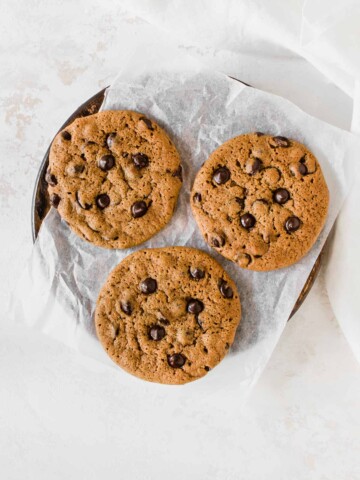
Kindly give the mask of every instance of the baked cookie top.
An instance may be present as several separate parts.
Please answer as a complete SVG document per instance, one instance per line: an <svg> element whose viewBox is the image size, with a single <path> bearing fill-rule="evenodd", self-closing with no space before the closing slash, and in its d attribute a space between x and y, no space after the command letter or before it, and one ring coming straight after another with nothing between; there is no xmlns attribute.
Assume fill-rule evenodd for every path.
<svg viewBox="0 0 360 480"><path fill-rule="evenodd" d="M82 118L77 119L56 136L51 146L48 170L46 176L51 203L68 223L74 232L86 240L98 246L109 248L127 248L144 242L164 227L173 215L182 181L180 159L175 147L165 132L153 121L141 114L131 111L104 111Z"/></svg>
<svg viewBox="0 0 360 480"><path fill-rule="evenodd" d="M105 350L115 363L133 375L149 381L170 384L183 384L204 376L222 360L233 341L241 314L240 300L235 284L220 265L209 255L199 250L185 247L168 247L164 248L140 250L128 256L111 272L98 297L95 315L95 322L97 334Z"/></svg>
<svg viewBox="0 0 360 480"><path fill-rule="evenodd" d="M305 255L315 242L325 223L329 201L329 192L319 164L313 154L302 143L279 136L274 137L257 132L238 136L224 143L211 154L196 176L191 195L191 202L193 213L206 242L227 258L235 262L241 267L252 270L265 271L281 268L295 263Z"/></svg>

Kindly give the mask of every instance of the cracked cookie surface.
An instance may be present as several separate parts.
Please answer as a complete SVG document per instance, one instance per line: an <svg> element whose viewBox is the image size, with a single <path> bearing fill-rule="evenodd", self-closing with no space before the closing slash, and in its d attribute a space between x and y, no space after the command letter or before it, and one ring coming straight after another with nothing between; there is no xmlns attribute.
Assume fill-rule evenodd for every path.
<svg viewBox="0 0 360 480"><path fill-rule="evenodd" d="M111 272L98 297L95 315L95 322L97 334L105 350L115 363L133 375L149 381L168 384L183 384L197 379L205 375L223 359L233 341L241 315L240 299L235 284L220 265L209 255L199 250L185 247L167 247L155 249L146 249L135 252L127 257Z"/></svg>
<svg viewBox="0 0 360 480"><path fill-rule="evenodd" d="M325 223L329 201L329 192L318 161L308 149L297 141L280 136L274 137L257 132L238 136L226 142L213 152L197 174L191 194L191 205L196 220L206 242L225 257L237 263L240 267L252 270L265 271L281 268L295 263L307 253L315 242Z"/></svg>
<svg viewBox="0 0 360 480"><path fill-rule="evenodd" d="M164 227L172 217L182 183L180 159L175 147L165 132L153 121L138 113L130 111L105 111L82 118L77 119L56 136L51 146L48 170L46 176L51 203L68 223L74 232L86 240L98 246L109 248L127 248L144 242Z"/></svg>

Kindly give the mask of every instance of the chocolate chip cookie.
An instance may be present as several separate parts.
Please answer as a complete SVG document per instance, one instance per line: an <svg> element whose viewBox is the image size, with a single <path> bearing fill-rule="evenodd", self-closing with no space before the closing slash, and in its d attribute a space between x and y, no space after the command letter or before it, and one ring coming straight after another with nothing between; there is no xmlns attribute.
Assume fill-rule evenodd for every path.
<svg viewBox="0 0 360 480"><path fill-rule="evenodd" d="M101 343L112 360L131 374L149 381L170 384L183 384L204 376L223 359L234 339L236 329L240 321L241 311L239 296L235 284L218 263L206 253L195 249L183 247L167 247L163 248L140 250L128 256L111 272L98 297L95 315L96 330Z"/></svg>
<svg viewBox="0 0 360 480"><path fill-rule="evenodd" d="M240 267L252 270L265 271L281 268L295 263L307 253L315 242L325 223L329 201L329 192L318 161L308 149L297 141L280 136L275 137L258 132L238 136L226 142L213 152L197 174L191 194L191 203L194 216L207 243L214 248L225 257L237 263Z"/></svg>
<svg viewBox="0 0 360 480"><path fill-rule="evenodd" d="M151 237L167 224L173 215L182 181L180 159L175 147L165 132L153 121L138 113L130 111L105 111L76 120L57 135L51 146L49 166L46 176L51 203L79 236L96 245L108 248L126 248L142 243Z"/></svg>

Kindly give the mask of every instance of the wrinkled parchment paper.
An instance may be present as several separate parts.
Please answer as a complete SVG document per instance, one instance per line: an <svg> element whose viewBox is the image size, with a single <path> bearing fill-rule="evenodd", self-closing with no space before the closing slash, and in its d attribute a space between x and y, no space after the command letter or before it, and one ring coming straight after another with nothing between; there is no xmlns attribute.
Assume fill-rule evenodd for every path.
<svg viewBox="0 0 360 480"><path fill-rule="evenodd" d="M189 384L183 388L197 395L212 392L220 402L230 396L240 402L244 399L264 368L274 348L330 230L343 201L349 180L346 174L346 165L355 155L353 137L349 134L309 116L285 99L248 87L220 73L208 70L187 58L150 58L141 62L131 59L124 63L118 77L106 94L102 109L130 109L142 112L166 129L180 153L184 170L184 181L176 211L170 223L160 232L146 243L132 249L114 251L95 247L76 236L53 208L46 217L26 268L18 286L16 306L17 318L93 358L113 366L96 338L93 315L99 290L112 268L133 251L146 247L159 247L173 245L186 245L206 250L219 261L236 282L240 293L243 315L232 349L223 362L202 380ZM312 250L302 261L291 267L268 273L245 271L223 258L205 244L194 221L189 203L189 193L196 173L211 152L229 138L251 131L261 131L275 135L284 135L304 143L317 157L322 167L330 192L330 207L326 226ZM115 367L114 374L119 382L132 383L136 389L147 389L146 384ZM152 385L152 388L170 389L174 387Z"/></svg>

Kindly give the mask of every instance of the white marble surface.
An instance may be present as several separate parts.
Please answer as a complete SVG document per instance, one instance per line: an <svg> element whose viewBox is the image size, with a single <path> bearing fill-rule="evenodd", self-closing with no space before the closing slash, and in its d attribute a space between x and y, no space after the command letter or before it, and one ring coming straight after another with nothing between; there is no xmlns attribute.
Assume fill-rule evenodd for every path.
<svg viewBox="0 0 360 480"><path fill-rule="evenodd" d="M1 113L0 202L1 214L0 262L1 304L0 329L0 476L6 480L31 479L124 478L134 480L199 478L229 480L289 479L356 480L360 478L360 370L332 314L321 275L305 304L287 327L271 360L244 410L209 407L189 417L185 402L174 406L173 415L163 418L161 404L137 399L131 386L125 388L117 383L112 371L93 363L62 346L11 321L7 308L11 288L31 248L30 219L32 188L42 156L58 126L83 101L112 80L122 59L141 47L142 42L151 42L152 30L146 23L127 12L121 2L108 1L105 7L94 0L67 2L18 0L3 2L0 35L0 91ZM351 101L312 67L286 50L264 45L237 54L196 47L182 40L178 45L200 59L256 86L287 97L308 112L343 128L349 128L351 119Z"/></svg>

